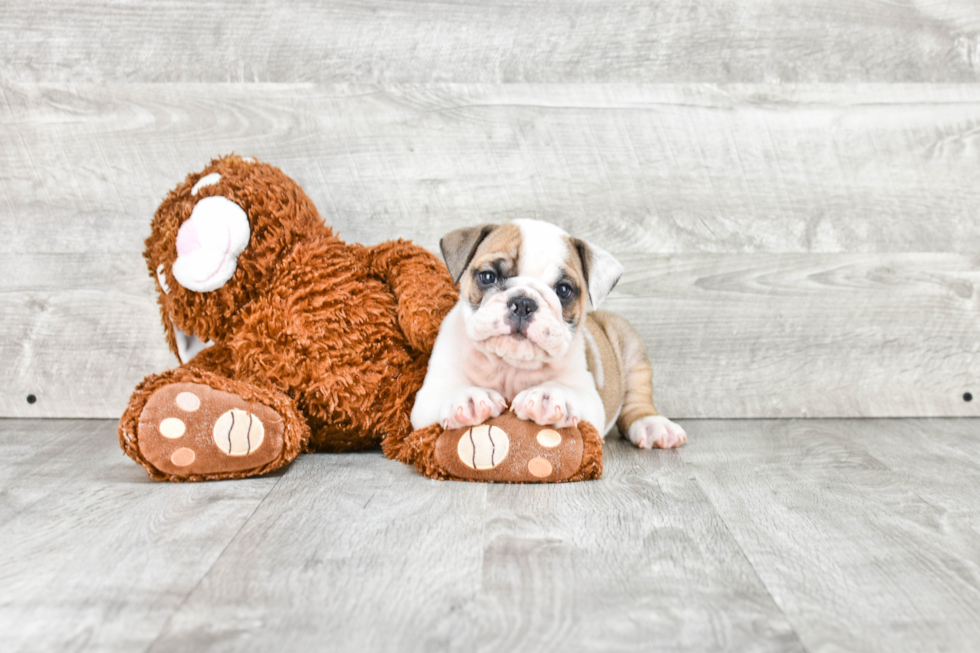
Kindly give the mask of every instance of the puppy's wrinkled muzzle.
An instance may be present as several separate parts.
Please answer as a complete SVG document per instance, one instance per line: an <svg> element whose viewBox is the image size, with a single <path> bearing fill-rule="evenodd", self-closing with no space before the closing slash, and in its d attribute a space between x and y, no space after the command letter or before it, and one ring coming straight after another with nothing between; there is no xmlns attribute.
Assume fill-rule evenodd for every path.
<svg viewBox="0 0 980 653"><path fill-rule="evenodd" d="M522 279L520 287L510 289L504 293L496 293L486 298L478 310L466 322L466 334L480 350L500 357L512 366L527 369L537 369L546 362L564 356L573 336L561 315L561 306L557 299L553 302L546 296L547 287L534 280Z"/></svg>

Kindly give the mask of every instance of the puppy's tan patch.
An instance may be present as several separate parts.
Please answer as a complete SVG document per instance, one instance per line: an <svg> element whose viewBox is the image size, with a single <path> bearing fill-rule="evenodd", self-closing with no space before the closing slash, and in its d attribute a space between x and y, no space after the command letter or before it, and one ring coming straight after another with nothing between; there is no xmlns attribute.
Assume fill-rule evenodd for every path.
<svg viewBox="0 0 980 653"><path fill-rule="evenodd" d="M589 299L587 280L587 272L578 240L568 236L563 236L568 252L562 267L562 276L574 286L576 294L574 301L562 302L563 308L563 318L568 324L572 324L577 327L587 312ZM556 285L562 280L556 280Z"/></svg>
<svg viewBox="0 0 980 653"><path fill-rule="evenodd" d="M484 296L490 289L481 288L476 276L482 271L493 271L501 282L506 278L518 274L517 268L522 246L522 232L517 225L509 223L498 227L478 247L468 268L460 279L460 296L466 299L474 307L479 306Z"/></svg>
<svg viewBox="0 0 980 653"><path fill-rule="evenodd" d="M628 434L630 426L639 418L658 415L653 400L652 368L648 359L645 346L640 336L626 319L616 314L601 310L590 313L587 317L589 329L599 344L595 352L589 359L589 368L594 376L603 375L604 387L597 387L605 405L607 419L611 420L618 413L617 426L622 434ZM619 404L610 411L610 404ZM619 376L615 380L612 375Z"/></svg>

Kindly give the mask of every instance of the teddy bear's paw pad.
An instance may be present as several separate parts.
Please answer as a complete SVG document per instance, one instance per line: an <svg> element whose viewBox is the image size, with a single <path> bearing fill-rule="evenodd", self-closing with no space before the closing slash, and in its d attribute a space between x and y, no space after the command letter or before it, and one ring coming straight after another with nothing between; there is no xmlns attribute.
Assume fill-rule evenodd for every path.
<svg viewBox="0 0 980 653"><path fill-rule="evenodd" d="M563 481L574 475L582 465L584 446L582 435L577 428L543 428L531 422L519 419L512 411L481 425L445 431L438 438L435 451L436 463L452 477L469 480L528 483Z"/></svg>
<svg viewBox="0 0 980 653"><path fill-rule="evenodd" d="M283 419L275 410L261 403L246 400L238 395L195 383L178 383L162 387L153 394L141 412L138 430L138 447L143 456L160 471L182 477L197 475L243 472L256 469L277 459L283 451L285 426Z"/></svg>

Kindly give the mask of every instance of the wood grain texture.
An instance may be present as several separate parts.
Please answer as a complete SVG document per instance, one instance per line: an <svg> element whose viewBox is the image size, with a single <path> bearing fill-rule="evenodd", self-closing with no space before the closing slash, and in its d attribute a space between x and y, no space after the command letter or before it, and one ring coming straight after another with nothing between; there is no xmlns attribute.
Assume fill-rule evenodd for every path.
<svg viewBox="0 0 980 653"><path fill-rule="evenodd" d="M631 256L623 259L628 273L604 306L629 318L647 342L654 370L655 399L662 413L680 417L854 417L975 416L980 414L978 403L964 401L964 392L980 396L980 295L980 257L951 254L756 254L740 255Z"/></svg>
<svg viewBox="0 0 980 653"><path fill-rule="evenodd" d="M166 0L149 5L131 0L116 0L110 3L18 0L5 3L0 30L0 78L16 81L101 82L407 82L459 81L468 82L898 82L977 81L980 59L977 54L980 10L972 0L913 0L902 3L763 0L673 0L655 3L611 0L538 3L525 0L475 2L468 0L405 3L392 0L357 0L327 3Z"/></svg>
<svg viewBox="0 0 980 653"><path fill-rule="evenodd" d="M370 243L405 235L432 249L443 234L462 225L524 217L552 220L619 253L758 252L980 252L980 191L974 179L979 154L980 86L896 85L803 86L591 85L437 85L388 87L232 84L3 85L0 127L0 204L13 219L0 222L0 252L140 252L152 213L167 191L214 156L233 151L275 163L304 187L324 216L349 240Z"/></svg>
<svg viewBox="0 0 980 653"><path fill-rule="evenodd" d="M980 397L980 297L980 257L955 254L766 254L744 255L624 255L626 275L603 306L629 318L647 343L654 369L655 399L660 412L675 417L736 417L976 416L980 403L963 401L965 391ZM134 385L146 375L178 364L165 346L154 290L139 255L116 255L92 254L0 256L0 305L6 318L0 322L0 414L27 417L115 417L121 414ZM27 404L28 394L36 395L37 403Z"/></svg>
<svg viewBox="0 0 980 653"><path fill-rule="evenodd" d="M980 639L980 566L980 509L975 505L979 424L976 420L839 422L805 421L688 423L692 444L680 454L809 651L971 650Z"/></svg>
<svg viewBox="0 0 980 653"><path fill-rule="evenodd" d="M519 487L431 481L377 455L338 456L316 455L299 459L150 649L156 653L205 647L213 651L312 650L329 641L332 651L643 651L668 642L664 650L741 650L802 651L796 638L675 454L649 455L617 442L611 445L604 481L557 486Z"/></svg>
<svg viewBox="0 0 980 653"><path fill-rule="evenodd" d="M676 453L640 451L622 441L612 440L604 448L604 480L560 488L493 486L488 489L481 593L452 614L426 638L420 650L487 651L634 651L665 650L800 651L804 650L741 553L730 545L729 534Z"/></svg>
<svg viewBox="0 0 980 653"><path fill-rule="evenodd" d="M634 320L654 352L660 408L669 414L705 417L975 415L960 398L976 380L975 260L962 255L864 255L862 251L978 251L975 131L980 92L971 87L819 87L479 86L437 85L394 88L179 84L175 85L5 86L5 118L0 123L0 185L5 215L18 217L0 222L0 304L6 317L0 325L0 409L5 416L118 416L134 383L175 363L161 339L152 286L139 255L155 205L176 182L217 153L235 150L274 161L300 182L345 239L370 243L405 235L434 250L441 235L460 225L528 216L550 219L618 254L629 271L611 305ZM768 252L854 252L852 257L786 255L766 258ZM754 254L743 260L710 252Z"/></svg>
<svg viewBox="0 0 980 653"><path fill-rule="evenodd" d="M128 254L91 252L75 254L10 254L0 257L0 399L0 415L35 417L120 417L135 385L150 373L160 372L180 364L167 348L156 298L156 287L147 274L141 254ZM28 396L33 396L36 403L28 403Z"/></svg>
<svg viewBox="0 0 980 653"><path fill-rule="evenodd" d="M410 468L374 452L345 455L307 455L293 463L278 486L169 624L149 651L186 651L204 647L211 651L278 650L314 650L326 647L340 651L421 650L418 639L427 634L431 624L457 609L479 589L487 485L466 483L446 484L421 478Z"/></svg>
<svg viewBox="0 0 980 653"><path fill-rule="evenodd" d="M980 188L975 183L980 87L963 85L727 86L665 85L406 85L386 87L334 85L190 84L4 85L0 116L0 206L9 218L0 222L0 332L0 415L109 417L120 414L130 390L144 375L174 365L163 345L152 290L139 256L153 209L171 187L214 155L234 150L274 162L300 182L344 239L368 243L407 236L434 250L441 235L462 225L521 217L549 219L619 255L639 282L609 303L635 321L655 354L659 405L666 414L703 417L975 415L975 406L959 399L977 383L976 252L980 251Z"/></svg>
<svg viewBox="0 0 980 653"><path fill-rule="evenodd" d="M117 449L112 421L0 420L0 648L11 653L39 650L110 651L265 650L410 651L698 651L969 650L980 637L980 511L975 498L980 468L980 419L908 420L694 420L683 422L692 439L679 451L639 451L619 439L606 442L604 479L589 483L528 487L430 481L377 453L304 455L280 475L263 479L190 485L154 483Z"/></svg>
<svg viewBox="0 0 980 653"><path fill-rule="evenodd" d="M896 420L871 424L873 436L859 439L861 446L900 477L900 483L914 488L920 499L937 508L936 518L955 528L970 528L980 534L979 506L975 494L975 485L971 480L980 479L980 424L975 420Z"/></svg>
<svg viewBox="0 0 980 653"><path fill-rule="evenodd" d="M0 649L5 651L84 650L117 651L145 650L183 600L200 581L279 478L273 477L230 483L185 485L153 483L135 463L120 454L113 421L26 421L0 420L0 581Z"/></svg>

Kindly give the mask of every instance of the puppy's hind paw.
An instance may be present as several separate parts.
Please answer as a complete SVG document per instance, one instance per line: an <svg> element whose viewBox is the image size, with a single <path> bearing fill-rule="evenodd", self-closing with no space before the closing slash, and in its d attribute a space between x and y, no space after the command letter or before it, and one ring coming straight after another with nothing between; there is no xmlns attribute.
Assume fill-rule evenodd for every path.
<svg viewBox="0 0 980 653"><path fill-rule="evenodd" d="M630 426L628 436L630 441L639 448L647 449L654 448L668 449L677 447L687 442L687 436L683 428L665 417L661 416L647 416L637 420Z"/></svg>

